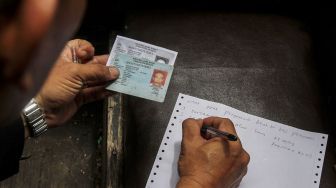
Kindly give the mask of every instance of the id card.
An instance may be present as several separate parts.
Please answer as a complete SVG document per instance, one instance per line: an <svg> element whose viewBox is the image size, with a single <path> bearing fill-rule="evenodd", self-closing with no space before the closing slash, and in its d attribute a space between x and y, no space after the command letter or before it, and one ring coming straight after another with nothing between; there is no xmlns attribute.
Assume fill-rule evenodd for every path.
<svg viewBox="0 0 336 188"><path fill-rule="evenodd" d="M174 66L175 61L177 56L177 52L164 48L136 40L121 36L117 36L112 48L109 59L107 65L111 65L114 58L117 54L126 54L132 57L136 57L141 58L160 63L168 64Z"/></svg>
<svg viewBox="0 0 336 188"><path fill-rule="evenodd" d="M112 65L118 68L120 72L119 78L106 88L106 89L119 92L126 94L160 102L164 101L165 97L172 74L173 70L173 66L165 64L155 62L123 54L118 54L115 58Z"/></svg>
<svg viewBox="0 0 336 188"><path fill-rule="evenodd" d="M118 68L120 72L119 78L106 88L106 89L147 99L160 102L164 101L172 74L177 54L177 52L157 46L121 36L117 36L110 54L107 64L107 66L114 66Z"/></svg>

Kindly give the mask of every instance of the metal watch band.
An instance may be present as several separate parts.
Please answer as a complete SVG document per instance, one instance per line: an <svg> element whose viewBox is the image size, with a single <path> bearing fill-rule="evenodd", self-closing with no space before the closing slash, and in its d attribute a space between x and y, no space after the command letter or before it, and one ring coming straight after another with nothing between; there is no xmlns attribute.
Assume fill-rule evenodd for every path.
<svg viewBox="0 0 336 188"><path fill-rule="evenodd" d="M42 109L40 108L35 100L36 99L32 99L25 107L23 110L23 116L28 127L30 131L31 135L31 137L37 137L46 131L48 127L45 119L45 115Z"/></svg>

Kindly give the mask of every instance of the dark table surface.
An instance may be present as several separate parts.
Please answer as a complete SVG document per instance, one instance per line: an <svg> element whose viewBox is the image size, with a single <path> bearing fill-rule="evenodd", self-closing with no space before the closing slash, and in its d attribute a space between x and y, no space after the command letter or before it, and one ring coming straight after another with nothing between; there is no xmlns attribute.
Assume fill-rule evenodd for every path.
<svg viewBox="0 0 336 188"><path fill-rule="evenodd" d="M158 103L129 96L129 108L132 112L132 117L135 123L131 126L135 130L128 139L126 162L126 169L127 179L134 179L134 181L126 181L126 187L144 187L151 169L162 138L177 98L178 92L225 104L248 113L305 130L327 133L328 127L323 114L315 73L313 67L312 52L313 48L309 33L301 22L283 16L260 14L241 14L214 12L210 13L163 12L136 13L128 18L126 36L170 49L179 52L175 65L174 74L164 103ZM336 162L332 144L333 137L331 136L327 150L320 187L327 188L336 187L336 175L332 167Z"/></svg>

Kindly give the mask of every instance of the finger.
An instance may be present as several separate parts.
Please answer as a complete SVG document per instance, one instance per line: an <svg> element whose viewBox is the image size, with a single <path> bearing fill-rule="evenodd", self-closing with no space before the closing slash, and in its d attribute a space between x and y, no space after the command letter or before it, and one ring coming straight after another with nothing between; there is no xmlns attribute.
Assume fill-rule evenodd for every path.
<svg viewBox="0 0 336 188"><path fill-rule="evenodd" d="M104 65L98 64L77 64L78 67L77 75L81 80L83 84L86 83L98 83L111 81L117 79L119 75L119 72L117 68L113 67L108 67Z"/></svg>
<svg viewBox="0 0 336 188"><path fill-rule="evenodd" d="M240 153L240 157L235 158L235 163L232 169L237 169L231 173L235 175L232 177L237 177L237 181L238 179L240 183L240 181L247 173L248 165L250 158L247 152L243 149L241 155Z"/></svg>
<svg viewBox="0 0 336 188"><path fill-rule="evenodd" d="M74 47L76 50L76 54L78 58L82 60L82 62L84 62L90 60L94 57L95 50L92 44L89 42L85 40L80 39L76 39L71 41L67 44L71 47Z"/></svg>
<svg viewBox="0 0 336 188"><path fill-rule="evenodd" d="M223 137L215 137L207 141L210 142L220 140L223 142L228 142L228 143L230 147L230 151L234 153L239 154L241 151L242 153L242 145L234 127L232 121L226 118L214 117L208 117L210 118L205 118L203 121L203 125L206 125L211 126L218 129L222 131L228 132L228 133L236 135L238 138L238 140L236 141L228 141L227 138Z"/></svg>
<svg viewBox="0 0 336 188"><path fill-rule="evenodd" d="M106 90L104 86L96 86L98 87L94 87L83 89L82 91L78 96L76 99L78 106L99 100L103 99L115 93Z"/></svg>
<svg viewBox="0 0 336 188"><path fill-rule="evenodd" d="M201 135L201 132L200 132L202 124L202 120L197 120L190 118L183 121L182 126L183 132L182 130L183 136L182 140L184 141L196 143L196 142L201 143L199 142L204 142L204 140Z"/></svg>
<svg viewBox="0 0 336 188"><path fill-rule="evenodd" d="M234 169L242 169L239 171L235 171L238 172L240 173L238 174L240 178L244 177L246 175L247 171L248 164L250 160L250 158L247 152L243 149L242 148L242 153L241 153L239 158L238 156L235 160L235 164L233 168Z"/></svg>
<svg viewBox="0 0 336 188"><path fill-rule="evenodd" d="M248 171L248 167L246 167L243 171L241 175L241 179L246 175Z"/></svg>
<svg viewBox="0 0 336 188"><path fill-rule="evenodd" d="M243 179L237 179L237 180L233 182L233 183L230 187L234 188L238 188L239 187L242 180Z"/></svg>
<svg viewBox="0 0 336 188"><path fill-rule="evenodd" d="M212 153L210 152L217 153L224 153L225 155L229 155L231 153L229 143L229 141L223 138L217 137L214 138L206 141L206 143L202 146L205 151L207 151L207 153Z"/></svg>
<svg viewBox="0 0 336 188"><path fill-rule="evenodd" d="M100 86L104 86L104 87L108 86L111 82L112 81L85 81L87 82L83 83L83 87L81 88L86 88Z"/></svg>
<svg viewBox="0 0 336 188"><path fill-rule="evenodd" d="M101 55L97 56L94 56L93 59L92 59L86 63L94 63L98 64L105 65L107 64L108 58L110 56L106 55Z"/></svg>
<svg viewBox="0 0 336 188"><path fill-rule="evenodd" d="M230 119L217 117L208 117L210 118L206 118L203 120L203 124L206 125L214 127L222 131L224 131L233 134L237 135L236 131L234 127L234 125Z"/></svg>
<svg viewBox="0 0 336 188"><path fill-rule="evenodd" d="M250 161L250 155L245 151L247 150L243 149L242 158L241 156L242 165L243 167L247 167Z"/></svg>
<svg viewBox="0 0 336 188"><path fill-rule="evenodd" d="M243 178L247 173L247 167L243 169L239 177L233 182L232 187L239 187L240 184Z"/></svg>

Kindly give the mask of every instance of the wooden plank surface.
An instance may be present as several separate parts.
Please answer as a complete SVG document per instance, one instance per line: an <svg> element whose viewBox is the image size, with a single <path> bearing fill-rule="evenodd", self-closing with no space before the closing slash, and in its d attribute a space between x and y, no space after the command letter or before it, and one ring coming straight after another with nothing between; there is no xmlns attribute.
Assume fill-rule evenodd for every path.
<svg viewBox="0 0 336 188"><path fill-rule="evenodd" d="M103 173L104 177L102 183L102 187L113 188L119 188L123 187L123 183L124 149L124 116L123 99L122 94L115 94L114 96L110 97L106 100L106 112L105 110L106 122L104 123L103 144Z"/></svg>

